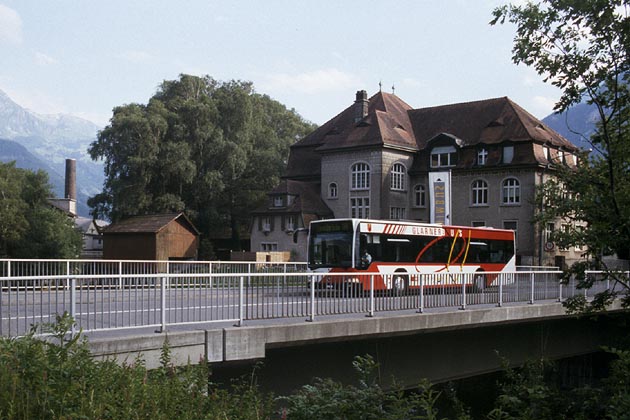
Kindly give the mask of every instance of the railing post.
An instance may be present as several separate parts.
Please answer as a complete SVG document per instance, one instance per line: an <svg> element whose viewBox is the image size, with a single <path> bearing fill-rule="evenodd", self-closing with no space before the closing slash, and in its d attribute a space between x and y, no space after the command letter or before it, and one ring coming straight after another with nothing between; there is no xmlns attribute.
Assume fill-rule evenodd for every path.
<svg viewBox="0 0 630 420"><path fill-rule="evenodd" d="M315 318L315 275L313 274L311 275L310 276L310 315L308 319L306 320L309 322L313 322Z"/></svg>
<svg viewBox="0 0 630 420"><path fill-rule="evenodd" d="M503 303L503 287L504 281L506 274L501 272L498 276L499 284L499 293L497 305L499 307L501 307ZM512 273L510 273L510 275L515 275Z"/></svg>
<svg viewBox="0 0 630 420"><path fill-rule="evenodd" d="M370 307L368 317L373 317L374 315L375 308L374 293L374 274L370 274Z"/></svg>
<svg viewBox="0 0 630 420"><path fill-rule="evenodd" d="M244 277L240 275L239 280L239 318L237 324L238 327L242 326L244 315ZM249 263L248 266L249 267ZM249 272L249 268L248 269Z"/></svg>
<svg viewBox="0 0 630 420"><path fill-rule="evenodd" d="M166 324L166 286L167 282L166 277L162 276L160 279L161 285L161 297L160 301L161 319L161 324L159 332L165 332L167 327Z"/></svg>
<svg viewBox="0 0 630 420"><path fill-rule="evenodd" d="M563 285L561 280L558 281L559 287L558 298L558 302L562 302L562 295Z"/></svg>
<svg viewBox="0 0 630 420"><path fill-rule="evenodd" d="M461 310L465 310L466 308L466 284L465 277L468 275L465 273L460 273L459 272L462 283L462 300L460 308Z"/></svg>
<svg viewBox="0 0 630 420"><path fill-rule="evenodd" d="M531 286L531 292L530 299L529 303L532 304L534 303L534 272L530 272Z"/></svg>
<svg viewBox="0 0 630 420"><path fill-rule="evenodd" d="M420 280L420 287L419 298L418 313L423 313L424 309L424 276L423 274L419 274Z"/></svg>
<svg viewBox="0 0 630 420"><path fill-rule="evenodd" d="M70 315L72 318L71 334L74 339L76 332L76 325L77 321L76 314L76 278L70 278L70 274L71 273L67 272L67 277L68 283L70 287Z"/></svg>
<svg viewBox="0 0 630 420"><path fill-rule="evenodd" d="M118 273L119 277L118 288L121 289L123 288L122 268L122 261L119 261L118 264Z"/></svg>

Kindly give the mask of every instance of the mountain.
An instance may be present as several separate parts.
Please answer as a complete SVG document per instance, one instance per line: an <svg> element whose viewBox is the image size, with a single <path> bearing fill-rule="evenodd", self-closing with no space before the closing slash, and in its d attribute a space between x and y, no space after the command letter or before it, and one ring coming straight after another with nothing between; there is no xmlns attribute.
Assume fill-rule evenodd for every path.
<svg viewBox="0 0 630 420"><path fill-rule="evenodd" d="M104 178L102 162L92 162L87 151L90 144L95 140L99 127L91 122L77 117L63 114L53 115L40 115L22 107L10 99L4 92L0 90L0 139L5 139L0 146L0 161L6 162L16 160L17 166L34 170L41 169L48 172L55 193L62 197L64 188L65 160L70 157L77 160L77 207L79 215L88 216L87 198L101 191ZM8 140L22 146L27 153L6 141ZM11 154L17 157L10 158Z"/></svg>
<svg viewBox="0 0 630 420"><path fill-rule="evenodd" d="M582 103L568 109L568 110L562 113L557 113L551 114L542 120L545 124L569 140L574 144L579 147L586 150L593 149L587 140L589 139L596 129L596 123L599 118L596 107Z"/></svg>

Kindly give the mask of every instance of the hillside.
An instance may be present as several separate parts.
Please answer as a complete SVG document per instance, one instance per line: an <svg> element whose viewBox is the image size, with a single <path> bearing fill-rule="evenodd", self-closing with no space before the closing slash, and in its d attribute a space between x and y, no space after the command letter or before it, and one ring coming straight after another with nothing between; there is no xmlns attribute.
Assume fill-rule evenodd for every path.
<svg viewBox="0 0 630 420"><path fill-rule="evenodd" d="M593 148L587 140L593 134L598 116L595 107L583 103L570 108L569 110L563 113L555 113L545 117L542 121L547 125L579 147L586 150Z"/></svg>
<svg viewBox="0 0 630 420"><path fill-rule="evenodd" d="M4 139L0 139L0 162L10 162L15 161L17 167L34 171L42 170L48 173L49 181L52 186L55 197L64 197L64 188L65 182L64 177L65 171L60 173L36 156L28 151L24 146L14 141ZM89 213L89 209L86 203L89 197L81 191L77 191L77 211L80 215L88 217Z"/></svg>
<svg viewBox="0 0 630 420"><path fill-rule="evenodd" d="M50 181L56 194L62 196L64 187L65 159L72 158L77 160L77 179L78 211L81 216L88 216L87 198L101 191L104 178L102 163L92 161L87 152L90 143L95 140L99 127L89 121L69 115L41 115L25 109L10 99L4 92L0 90L0 137L3 141L0 150L0 161L5 162L15 160L18 167L36 170L41 169L49 173Z"/></svg>

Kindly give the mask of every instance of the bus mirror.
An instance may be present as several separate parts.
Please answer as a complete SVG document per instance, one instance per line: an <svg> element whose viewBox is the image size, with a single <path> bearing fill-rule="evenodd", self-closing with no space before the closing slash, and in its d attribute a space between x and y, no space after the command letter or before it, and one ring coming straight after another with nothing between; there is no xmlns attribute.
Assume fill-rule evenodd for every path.
<svg viewBox="0 0 630 420"><path fill-rule="evenodd" d="M295 230L294 229L293 236L293 243L297 244L298 240L298 236L299 232L305 231L309 230L305 228L300 228Z"/></svg>

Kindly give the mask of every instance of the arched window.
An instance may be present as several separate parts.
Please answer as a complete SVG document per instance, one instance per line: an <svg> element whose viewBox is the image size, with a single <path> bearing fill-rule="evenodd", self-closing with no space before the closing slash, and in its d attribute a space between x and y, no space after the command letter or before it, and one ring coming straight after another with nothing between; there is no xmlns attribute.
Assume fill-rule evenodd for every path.
<svg viewBox="0 0 630 420"><path fill-rule="evenodd" d="M402 191L406 189L406 169L404 165L400 163L396 163L392 166L391 175L390 188L393 190L397 190Z"/></svg>
<svg viewBox="0 0 630 420"><path fill-rule="evenodd" d="M414 199L413 204L414 202L414 207L426 207L426 190L424 185L419 184L414 187L414 196L413 194Z"/></svg>
<svg viewBox="0 0 630 420"><path fill-rule="evenodd" d="M351 190L361 190L370 188L370 166L366 163L357 163L352 166L351 171Z"/></svg>
<svg viewBox="0 0 630 420"><path fill-rule="evenodd" d="M479 206L488 204L488 185L486 181L482 180L475 180L471 185L471 202L473 206Z"/></svg>
<svg viewBox="0 0 630 420"><path fill-rule="evenodd" d="M520 204L520 182L515 178L508 178L503 181L502 186L502 204Z"/></svg>
<svg viewBox="0 0 630 420"><path fill-rule="evenodd" d="M333 198L337 198L338 192L337 183L333 182L329 184L328 191L328 198L335 199Z"/></svg>

